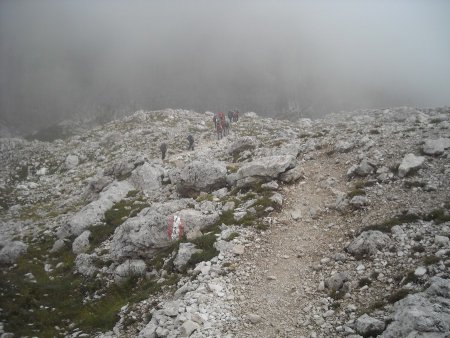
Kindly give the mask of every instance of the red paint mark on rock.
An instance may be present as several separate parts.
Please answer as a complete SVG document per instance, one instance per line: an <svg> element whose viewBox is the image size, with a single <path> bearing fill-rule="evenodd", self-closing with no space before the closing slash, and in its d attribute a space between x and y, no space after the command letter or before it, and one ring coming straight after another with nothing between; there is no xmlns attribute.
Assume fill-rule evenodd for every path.
<svg viewBox="0 0 450 338"><path fill-rule="evenodd" d="M168 224L168 238L171 240L183 239L182 238L184 234L185 227L185 223L184 221L180 216L176 215L172 215L169 217Z"/></svg>

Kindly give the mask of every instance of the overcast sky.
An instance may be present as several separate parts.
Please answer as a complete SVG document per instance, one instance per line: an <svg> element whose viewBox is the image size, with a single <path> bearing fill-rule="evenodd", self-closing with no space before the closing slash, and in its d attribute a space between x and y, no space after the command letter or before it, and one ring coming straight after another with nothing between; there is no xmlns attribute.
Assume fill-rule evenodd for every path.
<svg viewBox="0 0 450 338"><path fill-rule="evenodd" d="M408 105L426 107L450 105L450 0L307 1L210 1L20 0L0 0L0 118L30 128L73 116L141 109L183 108L201 111L238 109L279 116L295 107L319 114L346 109Z"/></svg>

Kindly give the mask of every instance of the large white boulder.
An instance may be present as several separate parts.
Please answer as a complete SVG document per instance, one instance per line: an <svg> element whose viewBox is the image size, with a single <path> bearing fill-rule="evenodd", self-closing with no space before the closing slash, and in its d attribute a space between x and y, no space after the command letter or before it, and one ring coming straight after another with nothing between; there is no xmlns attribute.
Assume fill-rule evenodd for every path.
<svg viewBox="0 0 450 338"><path fill-rule="evenodd" d="M232 143L228 148L228 153L235 156L239 154L241 152L246 150L250 150L255 148L259 145L255 137L245 136L239 138Z"/></svg>
<svg viewBox="0 0 450 338"><path fill-rule="evenodd" d="M423 152L428 155L439 155L443 154L444 150L450 148L450 139L448 138L440 138L438 139L431 139L425 140L425 142L423 146Z"/></svg>
<svg viewBox="0 0 450 338"><path fill-rule="evenodd" d="M220 218L217 213L206 214L200 211L188 208L193 200L189 199L181 199L163 203L156 203L149 208L144 209L135 217L128 219L116 229L111 242L111 255L116 258L129 257L127 258L140 257L151 257L159 250L171 244L174 240L178 240L182 234L188 235L190 231L207 228L215 223Z"/></svg>
<svg viewBox="0 0 450 338"><path fill-rule="evenodd" d="M385 328L385 323L382 321L375 318L371 317L366 314L361 315L356 321L356 331L360 334L365 337L368 336L376 336L382 333Z"/></svg>
<svg viewBox="0 0 450 338"><path fill-rule="evenodd" d="M65 168L70 170L78 166L79 162L79 159L77 155L68 155L65 160Z"/></svg>
<svg viewBox="0 0 450 338"><path fill-rule="evenodd" d="M369 230L362 233L355 239L351 242L347 248L347 251L354 256L375 255L379 249L386 247L389 242L389 236L379 231Z"/></svg>
<svg viewBox="0 0 450 338"><path fill-rule="evenodd" d="M195 197L201 192L211 192L225 186L226 182L227 170L224 162L214 161L210 161L206 162L197 160L189 163L182 168L170 172L169 175L171 182L176 185L178 193L184 197Z"/></svg>
<svg viewBox="0 0 450 338"><path fill-rule="evenodd" d="M137 259L133 260L127 260L123 263L116 267L115 272L115 278L116 282L120 282L129 277L137 276L141 276L145 274L146 269L146 265L144 261L142 260Z"/></svg>
<svg viewBox="0 0 450 338"><path fill-rule="evenodd" d="M146 194L151 194L158 190L161 186L162 178L164 174L164 169L160 166L155 164L151 164L147 162L141 166L137 167L132 173L130 179L131 183L138 189L142 191Z"/></svg>
<svg viewBox="0 0 450 338"><path fill-rule="evenodd" d="M188 262L192 256L192 255L196 253L200 253L202 250L196 248L196 246L192 243L181 243L176 257L173 262L175 267L179 270L181 270Z"/></svg>
<svg viewBox="0 0 450 338"><path fill-rule="evenodd" d="M270 156L261 158L246 164L241 167L237 172L237 185L242 186L242 182L249 184L254 182L260 179L268 181L279 177L279 175L296 166L296 160L294 156L290 155L281 155L279 156Z"/></svg>
<svg viewBox="0 0 450 338"><path fill-rule="evenodd" d="M419 169L423 164L425 160L425 157L421 156L417 156L411 153L410 153L406 155L405 155L398 169L398 174L400 177L404 177L409 173L412 171Z"/></svg>
<svg viewBox="0 0 450 338"><path fill-rule="evenodd" d="M10 241L6 242L0 242L0 263L5 263L9 264L14 263L18 260L19 257L27 251L28 246L24 243L20 241Z"/></svg>
<svg viewBox="0 0 450 338"><path fill-rule="evenodd" d="M91 234L90 230L86 230L77 237L74 241L72 245L72 250L74 254L76 254L85 253L89 248L90 247L89 238Z"/></svg>
<svg viewBox="0 0 450 338"><path fill-rule="evenodd" d="M394 304L394 311L393 320L379 338L386 338L409 337L446 337L450 331L450 280L437 277L431 278L431 285L426 291L410 295Z"/></svg>

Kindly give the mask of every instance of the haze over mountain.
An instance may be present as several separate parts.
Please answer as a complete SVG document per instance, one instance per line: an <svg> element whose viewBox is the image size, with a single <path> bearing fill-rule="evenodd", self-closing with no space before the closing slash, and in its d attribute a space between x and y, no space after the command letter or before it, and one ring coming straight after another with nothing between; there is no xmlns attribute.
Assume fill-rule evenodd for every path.
<svg viewBox="0 0 450 338"><path fill-rule="evenodd" d="M131 1L16 1L2 0L0 4L0 119L23 130L32 130L64 119L82 116L113 115L140 109L183 108L197 111L239 109L274 116L296 115L300 112L309 116L345 109L409 105L422 107L449 105L450 81L450 5L448 1L302 1Z"/></svg>

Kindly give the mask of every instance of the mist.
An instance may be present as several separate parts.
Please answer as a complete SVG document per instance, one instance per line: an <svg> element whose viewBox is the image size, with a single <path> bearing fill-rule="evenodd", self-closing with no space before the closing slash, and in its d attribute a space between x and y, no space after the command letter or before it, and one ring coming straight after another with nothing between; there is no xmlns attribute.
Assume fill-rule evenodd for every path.
<svg viewBox="0 0 450 338"><path fill-rule="evenodd" d="M398 106L436 107L450 104L450 2L445 0L425 1L179 1L52 0L0 0L0 119L23 130L30 130L66 119L103 115L112 116L141 109L185 108L200 111L225 111L236 108L242 111L254 111L262 115L278 117L309 116L313 117L341 110Z"/></svg>

